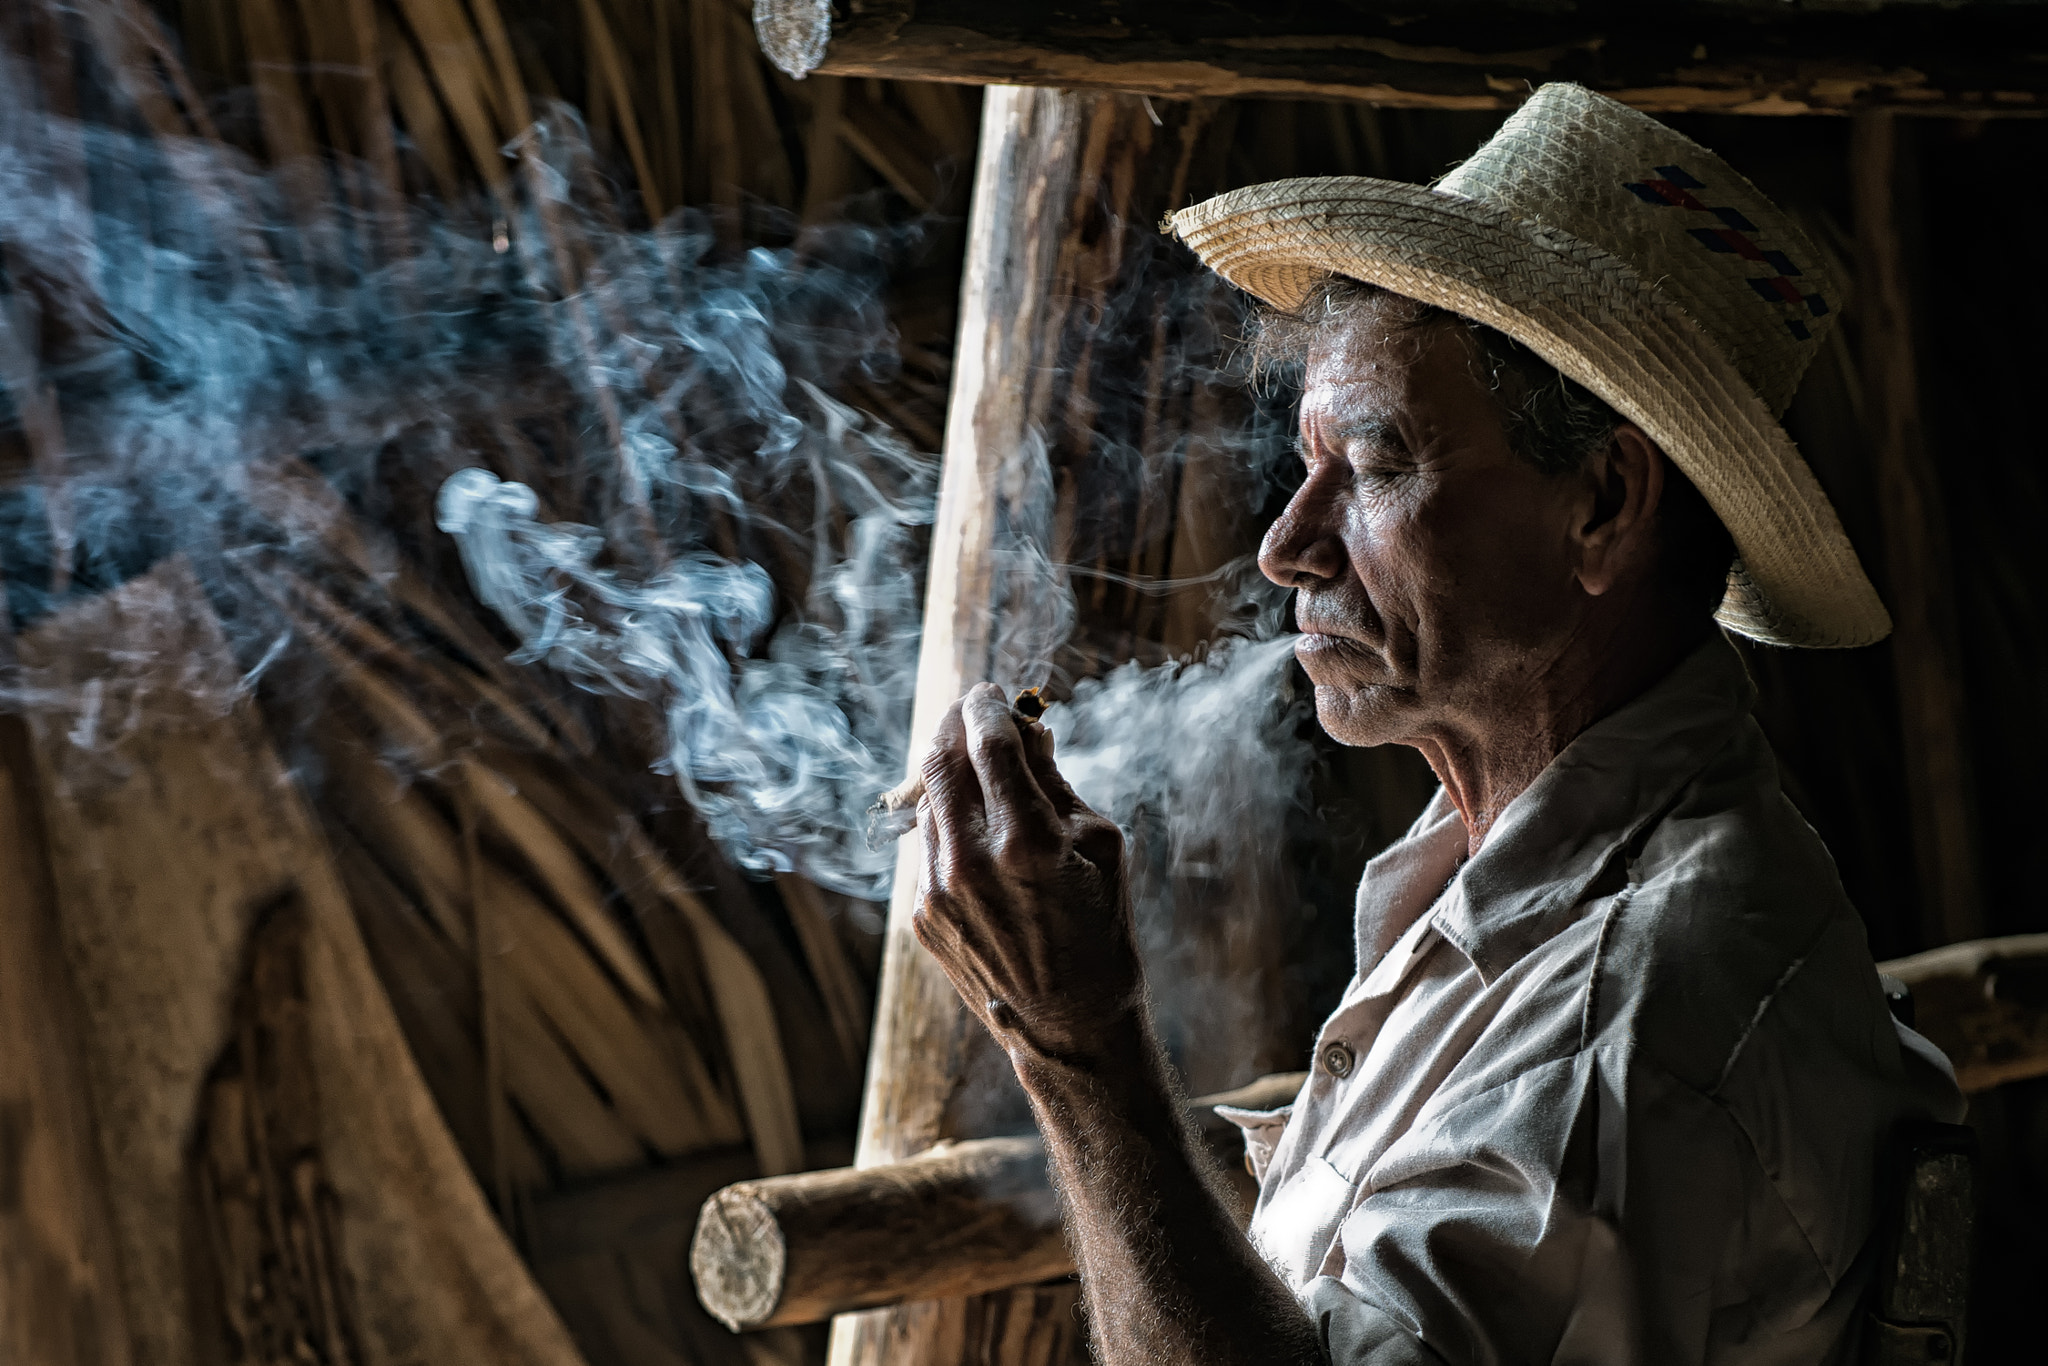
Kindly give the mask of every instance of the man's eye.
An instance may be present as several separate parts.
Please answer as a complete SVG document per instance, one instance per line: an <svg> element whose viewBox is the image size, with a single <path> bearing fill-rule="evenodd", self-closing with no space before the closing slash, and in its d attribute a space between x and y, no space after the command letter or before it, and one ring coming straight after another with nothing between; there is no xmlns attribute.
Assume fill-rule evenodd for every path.
<svg viewBox="0 0 2048 1366"><path fill-rule="evenodd" d="M1374 483L1390 482L1414 472L1409 463L1380 454L1366 453L1354 457L1351 462L1355 476L1361 480Z"/></svg>

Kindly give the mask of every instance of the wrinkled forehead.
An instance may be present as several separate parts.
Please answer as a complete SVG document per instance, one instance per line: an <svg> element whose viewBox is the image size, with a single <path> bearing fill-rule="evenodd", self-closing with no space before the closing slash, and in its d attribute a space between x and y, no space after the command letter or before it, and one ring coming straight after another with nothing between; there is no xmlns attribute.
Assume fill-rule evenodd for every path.
<svg viewBox="0 0 2048 1366"><path fill-rule="evenodd" d="M1351 300L1314 321L1304 349L1302 412L1305 423L1314 414L1369 406L1387 416L1421 399L1445 397L1452 388L1463 389L1475 381L1470 337L1454 316L1397 294L1379 291Z"/></svg>

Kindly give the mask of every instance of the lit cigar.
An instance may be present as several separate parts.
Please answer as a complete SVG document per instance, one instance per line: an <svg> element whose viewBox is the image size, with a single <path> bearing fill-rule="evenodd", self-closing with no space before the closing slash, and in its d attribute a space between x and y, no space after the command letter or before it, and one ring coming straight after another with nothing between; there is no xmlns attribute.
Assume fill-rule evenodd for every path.
<svg viewBox="0 0 2048 1366"><path fill-rule="evenodd" d="M866 843L870 850L878 850L898 840L916 826L919 802L926 788L921 772L882 794L867 811ZM1034 687L1019 692L1012 704L1012 717L1020 729L1037 726L1046 706L1041 689Z"/></svg>

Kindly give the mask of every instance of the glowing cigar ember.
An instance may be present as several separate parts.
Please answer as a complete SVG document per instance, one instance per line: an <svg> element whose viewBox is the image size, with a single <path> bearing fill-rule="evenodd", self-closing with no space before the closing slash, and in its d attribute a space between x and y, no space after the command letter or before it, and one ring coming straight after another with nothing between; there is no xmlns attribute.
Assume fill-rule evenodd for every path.
<svg viewBox="0 0 2048 1366"><path fill-rule="evenodd" d="M925 790L923 776L919 773L881 795L867 811L866 843L870 850L878 850L898 840L917 825L919 802ZM1012 704L1012 717L1020 729L1037 726L1046 709L1046 703L1040 688L1034 687L1019 692Z"/></svg>

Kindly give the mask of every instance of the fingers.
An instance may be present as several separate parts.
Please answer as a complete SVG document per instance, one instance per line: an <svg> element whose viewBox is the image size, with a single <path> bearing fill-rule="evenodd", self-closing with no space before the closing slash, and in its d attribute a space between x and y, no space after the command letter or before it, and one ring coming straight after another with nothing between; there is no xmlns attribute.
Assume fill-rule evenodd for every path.
<svg viewBox="0 0 2048 1366"><path fill-rule="evenodd" d="M970 1008L990 994L987 982L990 967L1006 964L1008 957L977 922L973 909L978 904L971 878L965 886L958 878L958 869L948 870L932 842L927 840L917 906L911 921L914 936L940 965Z"/></svg>
<svg viewBox="0 0 2048 1366"><path fill-rule="evenodd" d="M1039 784L1028 757L1028 747L1004 694L990 685L980 685L963 700L961 713L967 736L967 752L985 800L991 854L999 867L1018 869L1056 861L1064 848L1064 827L1060 814Z"/></svg>
<svg viewBox="0 0 2048 1366"><path fill-rule="evenodd" d="M1025 753L1032 775L1067 828L1077 853L1109 874L1120 877L1125 849L1122 832L1114 823L1098 814L1081 799L1055 763L1053 734L1041 726L1025 728Z"/></svg>
<svg viewBox="0 0 2048 1366"><path fill-rule="evenodd" d="M984 822L983 797L978 777L968 756L967 730L962 716L962 702L956 702L943 716L935 732L932 748L920 766L925 788L919 804L920 825L925 837L928 868L950 874L969 863L980 864L987 860L974 858L977 830ZM943 889L943 879L933 879L932 889Z"/></svg>
<svg viewBox="0 0 2048 1366"><path fill-rule="evenodd" d="M1089 811L1075 824L1074 837L1074 851L1113 881L1122 878L1126 846L1122 830L1112 822Z"/></svg>
<svg viewBox="0 0 2048 1366"><path fill-rule="evenodd" d="M1055 742L1051 731L1042 725L1024 728L1024 746L1026 758L1032 775L1059 815L1064 818L1089 809L1074 791L1054 760Z"/></svg>

